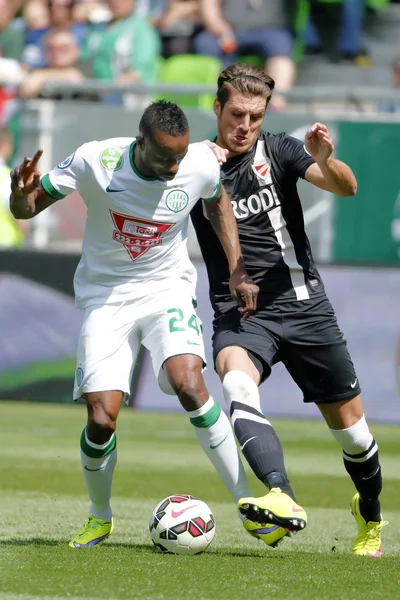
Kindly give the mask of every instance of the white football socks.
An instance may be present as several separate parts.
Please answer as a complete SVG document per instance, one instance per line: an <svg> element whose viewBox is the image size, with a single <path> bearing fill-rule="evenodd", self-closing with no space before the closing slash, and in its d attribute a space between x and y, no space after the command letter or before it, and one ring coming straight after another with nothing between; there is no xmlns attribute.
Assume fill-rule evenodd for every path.
<svg viewBox="0 0 400 600"><path fill-rule="evenodd" d="M114 432L109 441L102 445L95 444L88 439L85 428L81 437L81 461L86 485L91 502L90 513L95 517L110 521L112 517L112 510L110 504L112 482L114 469L117 461L116 436Z"/></svg>
<svg viewBox="0 0 400 600"><path fill-rule="evenodd" d="M239 455L234 436L233 431L228 418L222 410L219 404L210 396L208 400L201 408L187 413L194 428L197 437L204 451L214 466L226 487L233 497L236 503L242 497L252 496L246 475Z"/></svg>

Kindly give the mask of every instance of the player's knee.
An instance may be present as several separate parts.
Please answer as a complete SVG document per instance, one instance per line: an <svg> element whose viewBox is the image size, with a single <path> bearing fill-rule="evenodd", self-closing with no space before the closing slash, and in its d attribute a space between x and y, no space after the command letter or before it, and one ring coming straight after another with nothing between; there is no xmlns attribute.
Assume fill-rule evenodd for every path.
<svg viewBox="0 0 400 600"><path fill-rule="evenodd" d="M192 402L194 407L193 409L197 408L198 400L205 387L201 374L197 369L189 369L175 377L170 379L171 385L181 402L184 401L185 403Z"/></svg>
<svg viewBox="0 0 400 600"><path fill-rule="evenodd" d="M95 403L88 407L88 419L87 430L89 439L93 442L100 444L107 442L116 429L117 412L113 411L99 403Z"/></svg>
<svg viewBox="0 0 400 600"><path fill-rule="evenodd" d="M340 445L343 451L347 454L352 456L354 455L358 455L367 451L377 450L377 446L366 422L365 416L363 416L356 424L346 429L338 430L330 429L333 436Z"/></svg>
<svg viewBox="0 0 400 600"><path fill-rule="evenodd" d="M241 404L245 404L254 408L259 412L261 412L260 399L257 385L249 375L242 371L238 370L230 370L225 376L222 383L224 396L229 409L233 401Z"/></svg>

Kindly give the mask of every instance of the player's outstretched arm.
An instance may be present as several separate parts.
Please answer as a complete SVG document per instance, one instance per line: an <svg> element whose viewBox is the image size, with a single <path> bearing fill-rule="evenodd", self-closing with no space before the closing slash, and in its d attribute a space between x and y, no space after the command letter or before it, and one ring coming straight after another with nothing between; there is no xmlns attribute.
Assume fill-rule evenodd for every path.
<svg viewBox="0 0 400 600"><path fill-rule="evenodd" d="M220 241L228 261L230 273L230 290L232 295L237 301L239 305L239 310L245 318L255 311L259 289L248 275L245 266L240 246L236 221L230 200L223 186L221 185L219 192L214 200L205 202L206 210L210 222Z"/></svg>
<svg viewBox="0 0 400 600"><path fill-rule="evenodd" d="M16 219L29 219L35 216L41 212L56 201L56 200L47 194L41 185L40 180L41 174L37 169L38 162L43 153L43 150L38 150L33 158L25 157L23 163L12 170L10 175L11 179L10 210L13 215Z"/></svg>
<svg viewBox="0 0 400 600"><path fill-rule="evenodd" d="M308 131L305 138L305 147L308 153L315 159L316 163L312 164L307 170L305 174L305 179L320 188L343 197L350 196L354 196L357 190L357 182L353 172L348 165L332 156L334 148L333 141L326 126L320 123L315 123Z"/></svg>

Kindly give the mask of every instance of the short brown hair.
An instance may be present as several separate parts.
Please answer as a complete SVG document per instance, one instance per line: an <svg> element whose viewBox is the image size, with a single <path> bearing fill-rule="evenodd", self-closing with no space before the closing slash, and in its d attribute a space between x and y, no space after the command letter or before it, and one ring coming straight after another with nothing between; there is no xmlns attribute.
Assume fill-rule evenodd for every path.
<svg viewBox="0 0 400 600"><path fill-rule="evenodd" d="M217 98L222 108L229 99L233 89L246 96L263 96L266 100L266 107L270 101L275 84L274 80L261 69L252 66L247 64L238 63L230 66L221 72L217 83L218 87L217 94Z"/></svg>

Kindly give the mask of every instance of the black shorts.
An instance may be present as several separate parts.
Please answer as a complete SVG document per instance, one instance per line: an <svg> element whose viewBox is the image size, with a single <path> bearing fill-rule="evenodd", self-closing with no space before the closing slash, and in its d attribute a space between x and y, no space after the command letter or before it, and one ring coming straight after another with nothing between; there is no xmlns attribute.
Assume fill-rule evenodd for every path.
<svg viewBox="0 0 400 600"><path fill-rule="evenodd" d="M303 392L304 402L329 403L354 398L361 392L359 382L342 333L339 329L334 311L328 299L325 297L317 299L290 302L259 310L245 321L240 321L240 314L236 308L218 317L214 322L213 346L214 362L221 349L230 346L238 346L246 349L260 373L262 382L270 375L272 366L278 362L282 362L295 382Z"/></svg>

